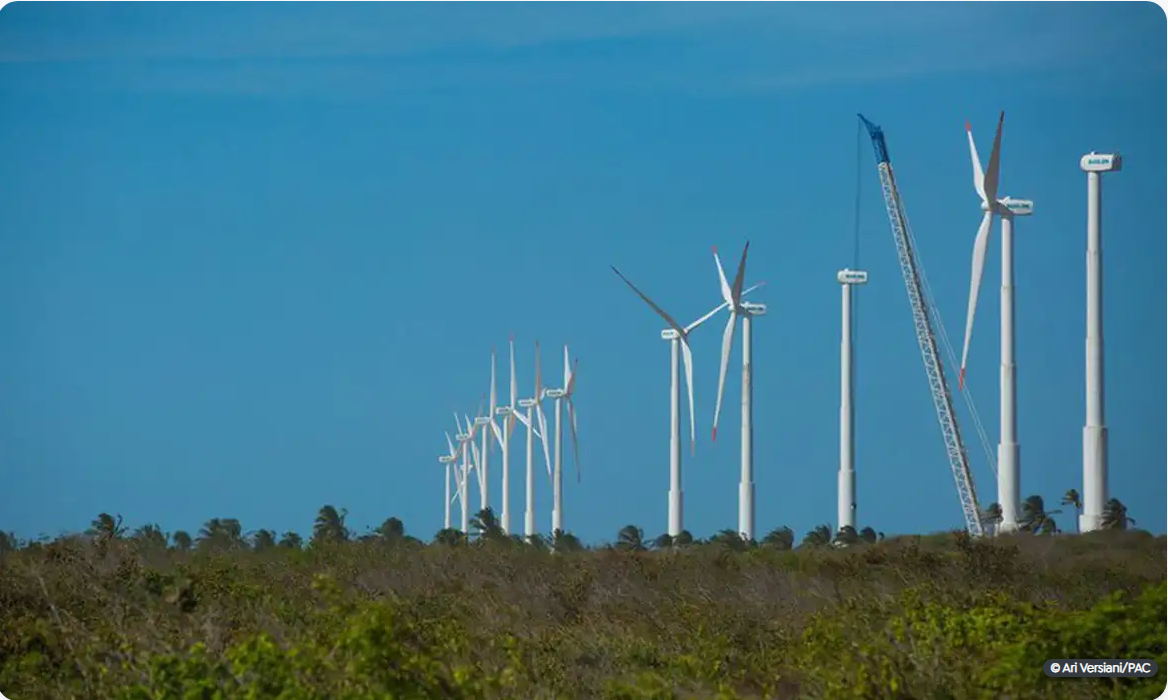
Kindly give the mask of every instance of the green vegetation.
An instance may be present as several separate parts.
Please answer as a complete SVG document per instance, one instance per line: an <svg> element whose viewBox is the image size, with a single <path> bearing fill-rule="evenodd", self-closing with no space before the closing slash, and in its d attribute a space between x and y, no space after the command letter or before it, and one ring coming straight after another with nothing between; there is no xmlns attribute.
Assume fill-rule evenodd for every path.
<svg viewBox="0 0 1168 700"><path fill-rule="evenodd" d="M810 531L796 548L794 532L781 527L754 544L725 531L703 542L688 536L647 540L640 527L623 527L613 544L589 549L567 533L529 543L503 533L489 509L475 516L473 537L445 529L429 545L410 536L396 517L360 537L345 527L346 511L322 507L307 544L296 534L260 530L246 535L237 519L212 518L195 537L148 526L129 533L118 518L102 513L86 534L17 545L11 537L0 538L0 690L15 700L306 700L603 698L610 700L773 698L926 700L1155 698L1165 689L1166 538L1130 529L1126 513L1109 519L1112 530L1059 537L1040 501L1026 509L1026 533L974 540L961 533L885 538L871 529L834 533L825 525ZM1045 659L1077 658L1155 658L1162 674L1152 679L1047 679L1041 668Z"/></svg>

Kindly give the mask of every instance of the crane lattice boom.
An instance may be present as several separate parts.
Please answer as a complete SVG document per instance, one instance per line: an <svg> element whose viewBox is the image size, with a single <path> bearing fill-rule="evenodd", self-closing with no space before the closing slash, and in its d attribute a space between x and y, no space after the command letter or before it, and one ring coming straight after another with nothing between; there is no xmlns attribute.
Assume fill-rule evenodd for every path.
<svg viewBox="0 0 1168 700"><path fill-rule="evenodd" d="M933 328L908 230L908 223L896 184L883 133L880 128L859 115L870 135L875 151L882 191L902 273L912 310L914 325L935 408L942 432L968 531L971 535L981 536L983 532L980 510L970 470L968 457L956 419L951 393L944 374Z"/></svg>

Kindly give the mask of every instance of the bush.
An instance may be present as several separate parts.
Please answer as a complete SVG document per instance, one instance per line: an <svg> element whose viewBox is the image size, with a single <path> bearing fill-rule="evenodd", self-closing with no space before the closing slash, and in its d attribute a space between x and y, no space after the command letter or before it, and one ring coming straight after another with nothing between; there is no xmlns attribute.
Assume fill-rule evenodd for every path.
<svg viewBox="0 0 1168 700"><path fill-rule="evenodd" d="M1119 681L1047 679L1041 665L1048 658L1152 658L1165 667L1165 540L1136 533L1111 533L1098 547L1083 538L1011 538L976 542L961 537L897 538L862 547L797 549L693 544L671 551L584 551L554 554L506 540L453 547L361 541L297 548L184 552L145 547L112 538L98 544L72 538L7 553L0 565L0 690L18 700L306 700L607 698L613 700L807 698L811 699L1152 698L1164 689L1163 677Z"/></svg>

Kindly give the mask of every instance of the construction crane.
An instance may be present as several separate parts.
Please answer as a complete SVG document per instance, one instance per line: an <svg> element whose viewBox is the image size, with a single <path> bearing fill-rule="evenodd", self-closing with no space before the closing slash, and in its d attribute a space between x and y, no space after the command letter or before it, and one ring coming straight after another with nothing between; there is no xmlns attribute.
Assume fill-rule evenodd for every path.
<svg viewBox="0 0 1168 700"><path fill-rule="evenodd" d="M915 329L935 408L942 432L963 512L968 533L974 536L982 536L983 532L981 513L970 469L968 456L955 415L952 397L943 369L920 271L918 267L907 219L897 187L884 135L882 129L859 114L858 116L868 131L874 148L882 191L902 274L910 301Z"/></svg>

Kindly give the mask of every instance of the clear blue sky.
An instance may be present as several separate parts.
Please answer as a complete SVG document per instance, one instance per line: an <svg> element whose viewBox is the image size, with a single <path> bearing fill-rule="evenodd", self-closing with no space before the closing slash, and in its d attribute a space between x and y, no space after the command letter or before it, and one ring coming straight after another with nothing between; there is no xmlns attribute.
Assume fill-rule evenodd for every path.
<svg viewBox="0 0 1168 700"><path fill-rule="evenodd" d="M1107 415L1111 440L1111 488L1141 525L1162 533L1166 527L1165 374L1165 13L1153 3L340 4L12 3L0 18L0 473L0 527L27 537L83 529L100 510L193 532L209 517L239 517L246 529L307 530L322 503L347 508L358 531L394 514L427 539L441 527L443 433L454 409L473 414L487 386L491 345L499 346L502 388L508 335L517 335L520 385L530 392L533 340L541 340L550 371L566 341L580 361L578 400L584 479L578 484L567 452L566 525L587 541L610 539L627 522L664 532L668 478L668 349L655 316L608 269L613 263L684 323L721 301L710 245L734 259L749 238L748 283L765 280L770 315L755 324L755 433L759 530L834 523L838 436L839 291L834 272L851 263L859 111L884 126L909 216L949 334L960 344L978 209L963 126L970 119L985 160L999 109L1006 110L1001 193L1036 200L1036 215L1017 226L1018 383L1023 494L1039 493L1052 503L1081 481L1081 433L1084 420L1085 180L1077 161L1088 149L1122 151L1125 171L1104 179ZM859 522L893 534L959 527L961 514L911 324L868 140L861 142L861 263L872 275L860 302L857 409ZM740 344L736 343L718 444L710 444L722 321L694 333L699 452L684 462L686 528L701 536L736 524ZM997 444L999 240L995 224L968 376L992 444ZM961 404L982 504L997 499L992 476ZM549 483L540 475L538 525L550 529ZM515 523L522 524L521 457L512 477ZM500 491L496 452L492 502Z"/></svg>

